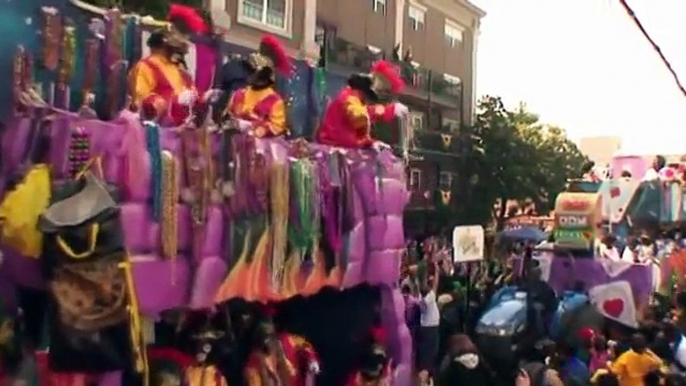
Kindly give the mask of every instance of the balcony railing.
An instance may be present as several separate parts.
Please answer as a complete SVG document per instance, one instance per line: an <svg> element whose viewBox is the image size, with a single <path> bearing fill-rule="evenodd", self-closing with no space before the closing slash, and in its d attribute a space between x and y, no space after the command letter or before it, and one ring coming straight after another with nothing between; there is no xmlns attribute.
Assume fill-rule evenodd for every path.
<svg viewBox="0 0 686 386"><path fill-rule="evenodd" d="M326 51L327 62L350 67L360 71L368 71L374 61L383 58L383 51L377 54L371 53L368 47L355 44L339 38L329 40Z"/></svg>
<svg viewBox="0 0 686 386"><path fill-rule="evenodd" d="M462 86L459 82L449 81L443 73L428 70L420 67L416 68L411 64L400 61L395 63L400 67L401 75L408 86L418 91L423 92L430 93L453 99L460 98L462 91ZM340 38L329 39L326 45L326 62L348 67L361 71L368 71L374 61L382 59L388 56L384 51L376 52L372 52L369 47L353 43Z"/></svg>
<svg viewBox="0 0 686 386"><path fill-rule="evenodd" d="M406 62L396 62L401 70L401 74L407 85L417 90L453 98L460 98L462 89L461 83L448 80L443 73L433 71L418 67Z"/></svg>

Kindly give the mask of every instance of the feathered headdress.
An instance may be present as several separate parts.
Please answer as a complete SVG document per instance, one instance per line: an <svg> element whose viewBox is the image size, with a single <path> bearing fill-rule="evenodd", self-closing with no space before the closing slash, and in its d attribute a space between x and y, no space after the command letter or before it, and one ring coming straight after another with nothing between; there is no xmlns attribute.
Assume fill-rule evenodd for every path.
<svg viewBox="0 0 686 386"><path fill-rule="evenodd" d="M377 92L390 91L394 93L401 93L405 86L405 83L401 77L398 67L387 61L383 60L375 62L370 71L373 82L372 89Z"/></svg>
<svg viewBox="0 0 686 386"><path fill-rule="evenodd" d="M277 38L271 35L266 35L262 40L259 47L259 51L250 55L249 62L254 69L258 72L265 68L277 70L285 75L290 75L291 71L291 65L289 57L286 51Z"/></svg>
<svg viewBox="0 0 686 386"><path fill-rule="evenodd" d="M171 4L169 10L168 19L176 28L181 30L181 32L186 33L204 34L209 32L209 28L203 18L195 8L177 4Z"/></svg>

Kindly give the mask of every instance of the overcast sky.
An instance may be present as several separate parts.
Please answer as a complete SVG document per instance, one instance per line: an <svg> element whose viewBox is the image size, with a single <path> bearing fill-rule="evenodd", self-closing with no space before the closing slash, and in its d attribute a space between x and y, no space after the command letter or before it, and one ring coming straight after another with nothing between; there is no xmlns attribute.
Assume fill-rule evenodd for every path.
<svg viewBox="0 0 686 386"><path fill-rule="evenodd" d="M530 109L540 114L543 121L564 127L572 138L599 135L620 135L626 148L645 153L686 153L686 97L679 90L657 55L633 23L617 0L471 0L488 13L482 24L477 63L477 94L501 95L508 106L515 106L520 101L526 102ZM686 0L627 0L686 84Z"/></svg>

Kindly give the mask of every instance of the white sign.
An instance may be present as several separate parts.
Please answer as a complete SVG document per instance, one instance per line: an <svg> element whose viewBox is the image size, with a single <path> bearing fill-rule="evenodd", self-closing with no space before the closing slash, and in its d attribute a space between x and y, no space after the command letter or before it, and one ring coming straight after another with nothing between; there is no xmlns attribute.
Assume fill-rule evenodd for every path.
<svg viewBox="0 0 686 386"><path fill-rule="evenodd" d="M453 235L453 258L454 262L460 262L479 261L484 259L484 231L483 226L459 226L454 228Z"/></svg>

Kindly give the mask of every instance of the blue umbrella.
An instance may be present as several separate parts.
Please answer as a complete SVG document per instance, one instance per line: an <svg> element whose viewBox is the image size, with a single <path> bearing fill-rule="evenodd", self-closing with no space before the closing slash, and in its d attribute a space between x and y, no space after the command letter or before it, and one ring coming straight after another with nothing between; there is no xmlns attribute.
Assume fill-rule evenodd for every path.
<svg viewBox="0 0 686 386"><path fill-rule="evenodd" d="M526 226L518 228L504 231L500 233L501 240L520 241L532 241L539 242L544 240L548 237L546 233L537 228L533 227Z"/></svg>

